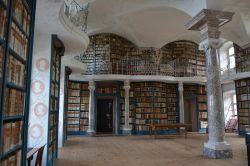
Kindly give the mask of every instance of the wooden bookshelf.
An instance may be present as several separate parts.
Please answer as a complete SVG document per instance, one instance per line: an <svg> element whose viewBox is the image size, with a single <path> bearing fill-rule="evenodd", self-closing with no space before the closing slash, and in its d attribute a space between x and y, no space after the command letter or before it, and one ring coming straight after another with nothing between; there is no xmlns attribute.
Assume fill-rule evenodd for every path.
<svg viewBox="0 0 250 166"><path fill-rule="evenodd" d="M53 165L54 161L57 157L58 153L58 136L59 116L59 109L60 89L60 83L61 63L61 56L63 56L65 51L64 46L60 39L56 35L52 35L52 44L51 67L50 92L50 98L49 105L50 103L49 110L49 114L48 143L47 147L48 149L48 163Z"/></svg>
<svg viewBox="0 0 250 166"><path fill-rule="evenodd" d="M249 72L250 70L250 64L249 66L250 60L250 47L248 48L243 49L238 46L235 44L234 43L235 54L236 68L236 72L238 73L245 72Z"/></svg>
<svg viewBox="0 0 250 166"><path fill-rule="evenodd" d="M67 134L70 135L74 135L85 134L87 130L88 126L88 122L89 104L89 96L88 83L84 82L81 82L69 81L68 90L68 99L67 117L66 115L67 121Z"/></svg>
<svg viewBox="0 0 250 166"><path fill-rule="evenodd" d="M240 135L244 135L245 133L250 132L250 94L250 78L246 78L246 79L237 80L235 81L236 87L237 108L238 114L238 127L239 133Z"/></svg>
<svg viewBox="0 0 250 166"><path fill-rule="evenodd" d="M158 124L169 124L178 123L178 118L179 116L177 110L177 84L169 84L158 82L134 82L130 84L132 85L134 91L135 109L135 132L139 134L148 133L149 131L149 125L153 123Z"/></svg>
<svg viewBox="0 0 250 166"><path fill-rule="evenodd" d="M206 90L205 86L201 85L197 85L197 109L199 114L198 115L198 123L199 131L202 132L206 132L207 130L208 125L208 121L207 104L207 99Z"/></svg>
<svg viewBox="0 0 250 166"><path fill-rule="evenodd" d="M1 108L0 121L0 165L14 165L18 166L26 164L27 134L28 128L28 121L24 121L29 115L29 101L31 73L32 51L34 29L35 9L36 2L35 0L30 3L25 0L0 0L0 82L0 93L1 97L0 104Z"/></svg>
<svg viewBox="0 0 250 166"><path fill-rule="evenodd" d="M65 69L65 73L64 88L64 109L63 124L63 145L66 142L67 138L67 120L68 104L68 97L69 81L69 77L72 72L72 70L68 67L66 65Z"/></svg>

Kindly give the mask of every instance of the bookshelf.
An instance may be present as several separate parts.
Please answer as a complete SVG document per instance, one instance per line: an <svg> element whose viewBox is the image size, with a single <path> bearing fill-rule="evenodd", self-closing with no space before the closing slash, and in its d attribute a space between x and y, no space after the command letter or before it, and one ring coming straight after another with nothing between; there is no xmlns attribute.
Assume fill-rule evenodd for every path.
<svg viewBox="0 0 250 166"><path fill-rule="evenodd" d="M183 94L184 92L184 98L188 99L190 98L194 98L196 101L196 107L195 109L197 113L197 117L195 117L197 120L197 125L196 125L199 132L203 133L207 131L208 120L207 107L207 100L206 89L204 85L194 84L184 84L184 89ZM196 127L195 128L196 130Z"/></svg>
<svg viewBox="0 0 250 166"><path fill-rule="evenodd" d="M50 84L50 88L49 115L48 122L49 126L48 131L48 141L47 145L48 151L48 162L46 162L52 165L53 165L54 161L57 157L58 153L58 135L59 115L59 105L60 87L60 83L61 63L61 56L63 56L65 51L64 46L62 42L57 36L58 35L52 35L52 39L51 54L52 52L51 59L51 67L50 71L51 73Z"/></svg>
<svg viewBox="0 0 250 166"><path fill-rule="evenodd" d="M238 127L239 133L240 135L244 135L245 133L250 132L250 94L250 78L246 78L246 79L237 80L235 81L236 91L237 104L238 118Z"/></svg>
<svg viewBox="0 0 250 166"><path fill-rule="evenodd" d="M74 135L85 134L88 128L88 124L89 102L89 96L88 83L86 82L69 81L68 88L68 96L67 100L68 106L66 115L67 127L67 135Z"/></svg>
<svg viewBox="0 0 250 166"><path fill-rule="evenodd" d="M132 85L134 91L135 109L135 133L140 134L149 133L149 124L154 123L161 124L169 124L178 123L179 119L177 108L178 102L177 97L178 99L177 92L177 84L168 84L160 82L134 82L130 84Z"/></svg>
<svg viewBox="0 0 250 166"><path fill-rule="evenodd" d="M18 166L26 164L27 136L28 129L29 101L29 97L30 89L30 85L33 43L34 29L35 9L36 1L22 0L0 0L0 82L0 93L1 97L0 104L1 108L0 121L0 165L16 165Z"/></svg>
<svg viewBox="0 0 250 166"><path fill-rule="evenodd" d="M64 86L64 108L63 123L63 146L64 144L67 139L67 120L68 104L68 95L69 81L69 77L72 72L72 70L68 67L66 65L65 69L65 73Z"/></svg>
<svg viewBox="0 0 250 166"><path fill-rule="evenodd" d="M207 131L208 123L208 119L207 104L207 100L206 89L204 85L197 85L197 102L198 118L198 127L200 132L205 132Z"/></svg>
<svg viewBox="0 0 250 166"><path fill-rule="evenodd" d="M250 70L250 64L249 66L250 60L250 47L248 48L243 49L238 46L235 44L234 43L235 53L236 68L236 72L238 73L245 72L249 72Z"/></svg>

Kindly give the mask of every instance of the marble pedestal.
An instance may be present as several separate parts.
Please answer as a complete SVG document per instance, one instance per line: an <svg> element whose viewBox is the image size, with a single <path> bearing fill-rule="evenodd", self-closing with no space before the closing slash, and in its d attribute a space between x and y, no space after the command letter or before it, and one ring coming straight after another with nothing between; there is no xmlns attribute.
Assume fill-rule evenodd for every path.
<svg viewBox="0 0 250 166"><path fill-rule="evenodd" d="M231 147L228 143L224 142L209 142L209 141L206 143L204 143L203 154L208 157L210 158L219 159L224 159L231 158L233 157L233 153Z"/></svg>

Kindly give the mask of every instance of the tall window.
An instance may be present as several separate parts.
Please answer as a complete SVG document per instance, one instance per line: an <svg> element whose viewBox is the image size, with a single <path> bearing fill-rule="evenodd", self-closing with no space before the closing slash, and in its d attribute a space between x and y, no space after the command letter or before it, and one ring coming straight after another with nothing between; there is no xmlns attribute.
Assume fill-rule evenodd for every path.
<svg viewBox="0 0 250 166"><path fill-rule="evenodd" d="M229 69L235 68L235 53L233 45L232 48L231 46L228 50L229 60Z"/></svg>
<svg viewBox="0 0 250 166"><path fill-rule="evenodd" d="M220 62L221 74L222 74L227 71L231 69L235 68L235 51L233 45L231 45L231 43L229 48L227 43L227 47L226 45L225 47L220 49Z"/></svg>

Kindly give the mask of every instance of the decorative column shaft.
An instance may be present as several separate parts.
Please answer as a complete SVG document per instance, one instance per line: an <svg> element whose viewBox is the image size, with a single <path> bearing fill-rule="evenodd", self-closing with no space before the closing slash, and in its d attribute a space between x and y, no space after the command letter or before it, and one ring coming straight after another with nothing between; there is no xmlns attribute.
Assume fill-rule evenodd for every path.
<svg viewBox="0 0 250 166"><path fill-rule="evenodd" d="M94 103L95 105L94 100L95 84L96 83L92 80L90 81L89 82L89 88L88 86L89 90L89 114L88 129L87 131L88 135L92 135L91 136L95 134L96 130L95 132L94 123Z"/></svg>
<svg viewBox="0 0 250 166"><path fill-rule="evenodd" d="M179 97L179 111L180 123L185 123L185 118L184 115L185 117L184 107L184 103L183 92L184 88L183 87L183 83L181 82L180 81L178 85Z"/></svg>
<svg viewBox="0 0 250 166"><path fill-rule="evenodd" d="M205 143L203 151L204 155L210 158L232 158L233 155L231 147L225 140L224 112L222 106L222 92L220 80L220 72L218 55L217 50L222 44L221 40L219 38L220 34L219 27L232 20L233 13L229 12L225 12L205 9L203 9L200 13L193 18L187 25L189 30L201 31L201 41L200 48L204 48L206 55L206 66L207 88L207 93L208 115L208 123L209 135L208 142Z"/></svg>
<svg viewBox="0 0 250 166"><path fill-rule="evenodd" d="M127 80L125 81L124 82L125 98L125 123L123 129L123 133L126 134L131 134L131 129L129 123L130 119L129 115L130 117L130 105L129 98L130 84L129 80Z"/></svg>

